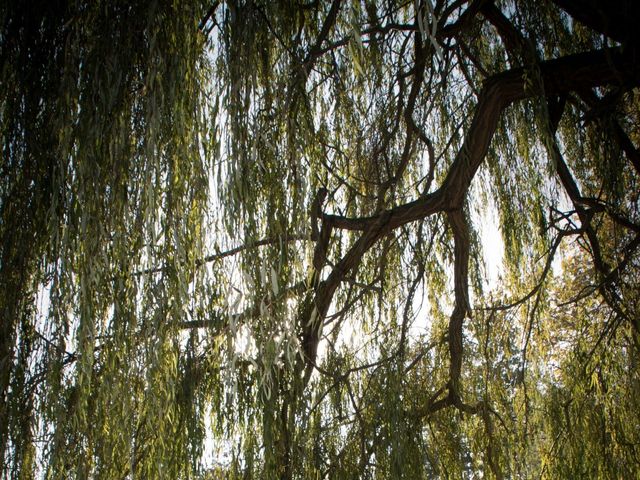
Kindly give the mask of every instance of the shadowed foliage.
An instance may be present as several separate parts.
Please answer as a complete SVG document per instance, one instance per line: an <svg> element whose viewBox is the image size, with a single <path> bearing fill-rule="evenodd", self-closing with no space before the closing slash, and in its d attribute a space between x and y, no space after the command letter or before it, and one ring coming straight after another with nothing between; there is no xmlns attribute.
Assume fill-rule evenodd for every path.
<svg viewBox="0 0 640 480"><path fill-rule="evenodd" d="M637 1L545 0L286 1L230 0L221 2L5 2L0 8L0 126L3 138L0 171L0 443L2 478L601 478L635 478L640 470L640 379L638 371L640 315L640 42Z"/></svg>

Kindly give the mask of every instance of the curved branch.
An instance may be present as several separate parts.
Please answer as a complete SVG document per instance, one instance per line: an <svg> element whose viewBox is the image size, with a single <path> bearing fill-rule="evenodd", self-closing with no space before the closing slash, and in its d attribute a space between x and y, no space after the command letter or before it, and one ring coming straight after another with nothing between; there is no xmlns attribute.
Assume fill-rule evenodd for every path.
<svg viewBox="0 0 640 480"><path fill-rule="evenodd" d="M450 355L449 394L459 401L459 380L461 372L463 347L463 322L470 310L468 294L468 268L470 249L470 244L468 226L464 212L461 208L460 210L449 212L448 217L454 235L454 285L455 305L449 321L448 335L449 349Z"/></svg>
<svg viewBox="0 0 640 480"><path fill-rule="evenodd" d="M313 347L305 350L306 371L304 385L308 380L317 356L317 343L322 335L322 322L327 313L336 290L344 277L359 265L363 256L382 238L400 226L439 213L460 210L471 182L487 154L490 143L504 109L513 103L533 96L537 93L525 87L525 69L517 68L493 76L486 81L480 95L474 116L464 142L440 188L434 192L411 202L386 210L374 216L362 218L351 218L332 215L323 215L323 219L333 227L351 230L362 230L362 234L332 270L327 279L319 284L315 296L302 311L298 323L303 329L303 344ZM578 89L621 83L640 83L640 64L634 62L631 56L623 54L621 49L606 49L563 57L543 62L539 65L541 81L546 95L557 95ZM453 339L451 351L457 363L457 339ZM458 312L454 323L467 312L466 308ZM452 378L456 378L457 365L452 362ZM313 328L308 328L310 323L314 324ZM314 322L309 321L314 314Z"/></svg>
<svg viewBox="0 0 640 480"><path fill-rule="evenodd" d="M232 256L244 251L263 246L300 241L309 241L312 239L307 235L289 235L287 236L266 238L254 241L217 253L208 255L202 258L196 259L195 264L197 268L204 265L227 257ZM154 267L138 271L132 275L138 276L164 272L168 268L165 266L160 267Z"/></svg>

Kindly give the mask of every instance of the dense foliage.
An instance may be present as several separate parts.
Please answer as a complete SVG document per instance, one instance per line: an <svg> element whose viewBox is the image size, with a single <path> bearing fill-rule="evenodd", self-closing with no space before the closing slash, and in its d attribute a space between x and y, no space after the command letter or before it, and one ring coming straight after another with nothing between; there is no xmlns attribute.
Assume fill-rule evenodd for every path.
<svg viewBox="0 0 640 480"><path fill-rule="evenodd" d="M13 0L0 5L0 125L3 145L0 172L0 467L4 478L636 478L640 471L640 89L640 6L633 0L457 0L164 2L49 1L27 4ZM502 241L489 231L496 222Z"/></svg>

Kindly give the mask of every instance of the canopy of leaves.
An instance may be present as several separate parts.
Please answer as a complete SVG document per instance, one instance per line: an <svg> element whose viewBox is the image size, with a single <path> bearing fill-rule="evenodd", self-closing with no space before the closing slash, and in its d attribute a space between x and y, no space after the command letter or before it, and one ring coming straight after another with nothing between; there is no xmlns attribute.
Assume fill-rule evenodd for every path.
<svg viewBox="0 0 640 480"><path fill-rule="evenodd" d="M0 472L8 478L635 478L640 470L640 149L640 8L634 0L540 0L228 1L13 2L0 5L0 333ZM502 236L487 240L494 222Z"/></svg>

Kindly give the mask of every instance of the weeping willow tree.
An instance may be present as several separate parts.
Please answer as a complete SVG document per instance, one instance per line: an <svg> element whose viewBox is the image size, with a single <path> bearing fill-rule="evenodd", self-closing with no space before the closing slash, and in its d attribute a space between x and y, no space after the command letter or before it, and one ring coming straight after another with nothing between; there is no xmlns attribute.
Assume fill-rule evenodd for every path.
<svg viewBox="0 0 640 480"><path fill-rule="evenodd" d="M640 90L639 7L633 0L443 1L282 2L231 0L223 2L35 2L5 2L0 9L0 116L2 139L0 190L0 448L4 478L472 478L635 478L640 471L640 294ZM487 224L495 217L502 239L487 240ZM498 277L489 266L503 263Z"/></svg>

